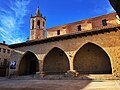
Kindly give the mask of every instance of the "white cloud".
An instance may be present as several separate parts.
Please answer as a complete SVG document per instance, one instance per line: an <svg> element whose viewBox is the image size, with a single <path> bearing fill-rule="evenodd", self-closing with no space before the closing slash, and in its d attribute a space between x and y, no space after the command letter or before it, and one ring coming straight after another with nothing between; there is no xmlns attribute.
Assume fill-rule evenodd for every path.
<svg viewBox="0 0 120 90"><path fill-rule="evenodd" d="M3 7L0 7L0 14L1 12L0 16L1 20L0 18L0 37L3 39L1 40L5 40L8 44L18 43L23 41L26 39L22 36L24 36L24 34L21 29L22 25L26 22L25 21L23 18L28 14L28 6L30 2L30 0L9 0L10 3L8 7L10 8L3 9Z"/></svg>

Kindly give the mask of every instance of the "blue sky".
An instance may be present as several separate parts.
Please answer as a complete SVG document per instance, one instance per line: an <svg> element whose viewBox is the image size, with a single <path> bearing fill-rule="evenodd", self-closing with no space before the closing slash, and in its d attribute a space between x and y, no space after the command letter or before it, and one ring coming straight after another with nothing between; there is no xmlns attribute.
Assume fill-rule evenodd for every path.
<svg viewBox="0 0 120 90"><path fill-rule="evenodd" d="M7 44L11 44L18 43L26 41L29 36L30 28L30 16L31 14L34 15L37 7L40 6L40 10L43 15L46 16L47 22L47 28L48 28L60 25L77 21L82 20L89 18L106 14L113 12L115 12L114 11L107 0L86 0L88 1L82 0L39 0L39 4L37 0L1 0L0 5L0 42L4 41L2 40L6 41Z"/></svg>

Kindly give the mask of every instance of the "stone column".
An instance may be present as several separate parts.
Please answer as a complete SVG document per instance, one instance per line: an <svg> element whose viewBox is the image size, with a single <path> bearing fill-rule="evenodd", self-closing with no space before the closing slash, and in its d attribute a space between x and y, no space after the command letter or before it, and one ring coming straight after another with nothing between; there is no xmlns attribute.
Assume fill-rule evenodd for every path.
<svg viewBox="0 0 120 90"><path fill-rule="evenodd" d="M68 57L69 55L68 59L69 57L70 70L67 71L68 76L73 76L71 77L75 76L78 76L79 73L75 70L74 69L74 57L71 52L68 52Z"/></svg>
<svg viewBox="0 0 120 90"><path fill-rule="evenodd" d="M70 71L73 71L74 69L73 61L73 57L69 57L70 69Z"/></svg>
<svg viewBox="0 0 120 90"><path fill-rule="evenodd" d="M44 71L43 70L43 60L39 60L39 73L40 77L44 77L45 75Z"/></svg>

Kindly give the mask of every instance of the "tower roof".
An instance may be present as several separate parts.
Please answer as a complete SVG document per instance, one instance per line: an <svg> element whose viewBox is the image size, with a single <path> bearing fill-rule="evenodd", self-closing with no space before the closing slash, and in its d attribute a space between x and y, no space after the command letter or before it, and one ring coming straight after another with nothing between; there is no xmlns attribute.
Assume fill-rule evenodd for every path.
<svg viewBox="0 0 120 90"><path fill-rule="evenodd" d="M40 16L41 15L40 10L38 5L38 8L37 8L35 16Z"/></svg>

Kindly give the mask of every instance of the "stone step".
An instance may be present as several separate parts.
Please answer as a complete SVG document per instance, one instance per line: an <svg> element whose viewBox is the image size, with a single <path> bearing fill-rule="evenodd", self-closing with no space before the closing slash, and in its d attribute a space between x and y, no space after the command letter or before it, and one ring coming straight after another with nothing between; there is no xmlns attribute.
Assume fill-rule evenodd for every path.
<svg viewBox="0 0 120 90"><path fill-rule="evenodd" d="M38 75L33 75L19 76L14 76L8 79L19 80L107 80L111 79L112 81L113 77L110 73L110 75L108 74L103 75L95 74L83 75L85 74L81 75L83 74L80 75L76 77L72 76L60 75L46 75L42 77L41 77ZM117 80L117 77L116 78Z"/></svg>

